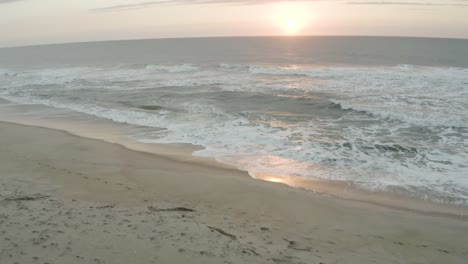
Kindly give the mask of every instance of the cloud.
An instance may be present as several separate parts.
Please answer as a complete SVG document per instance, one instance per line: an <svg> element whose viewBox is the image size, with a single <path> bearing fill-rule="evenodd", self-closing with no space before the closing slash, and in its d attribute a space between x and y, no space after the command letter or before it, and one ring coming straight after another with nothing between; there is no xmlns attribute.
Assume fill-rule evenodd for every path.
<svg viewBox="0 0 468 264"><path fill-rule="evenodd" d="M6 4L14 2L24 1L22 0L0 0L0 4Z"/></svg>
<svg viewBox="0 0 468 264"><path fill-rule="evenodd" d="M243 5L252 5L273 3L280 2L301 2L324 1L328 1L326 0L287 0L289 1L281 0L157 0L153 1L149 1L132 4L127 4L111 6L100 8L92 9L98 11L108 11L130 9L135 9L159 5L167 5L196 4L220 4ZM327 0L329 1L335 1L337 0Z"/></svg>
<svg viewBox="0 0 468 264"><path fill-rule="evenodd" d="M424 2L402 2L404 1L396 2L376 1L371 1L361 2L355 1L353 2L347 2L347 4L354 5L396 5L417 6L468 6L468 4L452 3L448 3L442 4L444 3ZM463 3L467 1L463 0ZM462 0L458 1L462 2Z"/></svg>
<svg viewBox="0 0 468 264"><path fill-rule="evenodd" d="M468 0L452 0L457 2L447 2L446 0L437 2L426 2L406 1L358 1L360 0L346 2L345 0L155 0L151 1L148 1L131 4L127 4L117 5L93 9L95 11L114 11L130 9L137 9L159 5L172 5L195 4L219 4L242 5L253 5L283 2L318 2L316 1L343 2L352 5L394 5L417 6L468 6L468 4L465 4ZM19 0L5 0L8 1L21 1Z"/></svg>

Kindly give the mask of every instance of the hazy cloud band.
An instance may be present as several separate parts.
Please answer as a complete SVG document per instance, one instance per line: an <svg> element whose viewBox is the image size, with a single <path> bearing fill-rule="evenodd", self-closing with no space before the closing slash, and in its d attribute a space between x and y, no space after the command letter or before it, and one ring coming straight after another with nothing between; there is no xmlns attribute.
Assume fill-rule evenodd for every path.
<svg viewBox="0 0 468 264"><path fill-rule="evenodd" d="M220 4L243 5L253 5L283 2L305 2L328 1L342 2L346 4L355 5L390 5L413 6L468 6L467 0L458 0L455 2L446 3L449 1L428 2L406 1L356 1L334 0L287 0L289 1L281 0L156 0L154 1L139 2L134 4L127 4L111 6L93 9L95 11L107 11L131 9L136 9L159 5L171 5L194 4ZM2 0L5 1L22 1L20 0Z"/></svg>

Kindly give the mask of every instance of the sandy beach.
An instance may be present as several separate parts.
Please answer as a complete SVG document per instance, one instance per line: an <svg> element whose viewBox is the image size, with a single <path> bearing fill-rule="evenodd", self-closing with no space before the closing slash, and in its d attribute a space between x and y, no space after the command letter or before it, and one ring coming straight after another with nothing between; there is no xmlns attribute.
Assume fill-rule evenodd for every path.
<svg viewBox="0 0 468 264"><path fill-rule="evenodd" d="M254 180L244 172L129 150L119 145L97 140L81 138L60 131L0 122L0 264L21 263L208 263L465 263L468 258L468 224L466 217L423 214L407 210L398 210L365 203L336 198L279 184Z"/></svg>

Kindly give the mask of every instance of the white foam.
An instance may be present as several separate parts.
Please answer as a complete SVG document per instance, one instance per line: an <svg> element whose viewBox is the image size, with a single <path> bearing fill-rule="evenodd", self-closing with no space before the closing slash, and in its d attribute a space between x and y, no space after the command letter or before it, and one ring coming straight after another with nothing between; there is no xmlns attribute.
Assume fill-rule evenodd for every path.
<svg viewBox="0 0 468 264"><path fill-rule="evenodd" d="M156 114L150 114L140 111L135 111L107 108L91 104L73 104L69 103L67 104L58 102L53 100L36 98L12 96L4 93L0 93L0 97L15 103L22 104L35 104L48 106L61 109L68 109L73 111L107 119L117 122L149 127L160 128L165 128L162 119L167 112L159 112Z"/></svg>
<svg viewBox="0 0 468 264"><path fill-rule="evenodd" d="M254 74L258 74L279 75L300 75L307 76L308 71L301 68L297 66L277 67L266 67L255 65L250 65L249 68L249 72L253 73Z"/></svg>
<svg viewBox="0 0 468 264"><path fill-rule="evenodd" d="M468 127L468 69L462 68L456 68L420 67L408 65L400 65L393 67L317 67L313 68L289 67L272 67L250 66L250 72L255 74L298 75L316 79L321 81L310 86L302 87L305 91L325 91L336 95L330 100L341 105L342 109L349 110L364 111L368 113L385 119L389 118L413 124L425 126L445 126Z"/></svg>
<svg viewBox="0 0 468 264"><path fill-rule="evenodd" d="M193 65L189 64L184 64L180 65L173 65L169 66L165 65L148 65L145 67L147 70L156 71L168 72L173 73L188 72L195 71L199 70L199 68Z"/></svg>

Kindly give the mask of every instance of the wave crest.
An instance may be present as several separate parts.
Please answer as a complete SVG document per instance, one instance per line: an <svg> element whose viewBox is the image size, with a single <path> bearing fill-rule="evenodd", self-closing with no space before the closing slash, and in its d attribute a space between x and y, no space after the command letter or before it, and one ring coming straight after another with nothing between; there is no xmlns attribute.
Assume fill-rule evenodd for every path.
<svg viewBox="0 0 468 264"><path fill-rule="evenodd" d="M187 72L191 72L199 70L199 67L197 67L191 64L184 64L180 65L174 65L170 66L164 65L148 65L144 68L147 70L155 71L159 72L178 73Z"/></svg>

